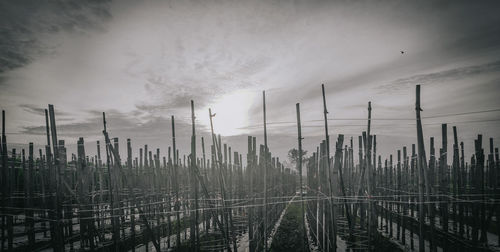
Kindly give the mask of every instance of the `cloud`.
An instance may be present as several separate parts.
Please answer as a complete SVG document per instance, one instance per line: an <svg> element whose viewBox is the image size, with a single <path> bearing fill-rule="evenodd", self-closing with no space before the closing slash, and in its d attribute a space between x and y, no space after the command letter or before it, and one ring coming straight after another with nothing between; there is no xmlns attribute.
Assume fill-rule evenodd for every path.
<svg viewBox="0 0 500 252"><path fill-rule="evenodd" d="M130 138L134 145L134 151L140 146L147 144L152 148L161 148L163 155L172 142L172 123L171 118L156 117L145 120L135 117L130 114L112 110L106 112L107 130L111 138L118 137L123 145L126 139ZM98 111L90 110L85 112L89 115L84 120L77 122L69 122L60 119L60 112L56 111L56 123L58 139L65 139L67 146L73 149L74 145L79 137L84 137L86 144L95 144L96 140L104 141L102 132L103 128L102 112ZM189 152L190 148L191 124L177 118L175 119L175 128L177 143L180 153L184 153ZM32 136L45 136L46 130L44 119L40 119L38 125L21 127L20 134ZM207 128L202 125L197 124L196 128L198 139L197 145L201 144L200 140L202 136L208 141L210 140ZM121 148L122 155L126 155L126 149ZM87 153L90 154L94 153L94 147Z"/></svg>
<svg viewBox="0 0 500 252"><path fill-rule="evenodd" d="M61 32L71 32L79 34L84 34L90 31L103 30L103 21L109 20L110 16L109 7L109 1L74 0L66 1L48 1L22 0L20 1L4 1L0 2L0 10L2 10L0 17L0 73L16 68L21 67L33 61L39 56L52 53L57 45L57 40L53 40L54 36L61 35Z"/></svg>
<svg viewBox="0 0 500 252"><path fill-rule="evenodd" d="M390 93L395 92L406 91L410 88L418 84L423 85L433 85L440 84L444 82L447 82L459 80L467 78L472 78L487 74L496 73L500 72L500 61L497 61L484 64L465 67L456 68L432 73L420 74L408 77L395 80L390 83L381 85L375 88L380 92L384 93L388 92Z"/></svg>
<svg viewBox="0 0 500 252"><path fill-rule="evenodd" d="M79 122L63 123L59 123L62 121L60 117L64 115L69 116L69 114L61 111L55 111L56 121L56 126L58 135L65 137L90 136L94 136L99 135L102 130L102 112L92 111L87 111L90 116L83 121ZM108 115L109 120L113 120L114 123L120 126L121 129L128 128L132 126L133 124L128 116L115 111L111 111ZM21 133L31 135L45 135L46 133L45 124L41 125L33 126L26 126L22 127ZM44 110L39 108L30 108L32 111L44 113Z"/></svg>
<svg viewBox="0 0 500 252"><path fill-rule="evenodd" d="M466 109L488 109L500 105L496 100L500 49L498 2L478 4L469 1L439 2L405 2L261 1L126 1L21 1L1 1L0 32L0 101L8 113L8 129L20 130L23 134L15 137L20 141L45 134L42 105L49 103L56 105L56 114L60 135L69 139L81 136L97 139L102 137L102 110L107 112L109 130L113 136L135 139L134 144L148 144L166 147L170 141L170 115L175 115L180 146L189 151L190 131L190 100L194 100L199 118L197 127L202 135L207 133L206 107L216 110L216 131L233 136L226 138L242 151L246 149L244 134L261 135L262 107L261 90L266 90L268 122L293 122L286 126L269 124L270 143L274 151L284 154L295 141L295 103L300 101L305 134L318 143L323 132L321 126L310 122L322 119L321 82L326 84L329 118L366 118L366 102L373 101L374 117L414 117L413 92L409 87L417 83L427 85L423 90L426 114L452 113ZM332 133L357 134L365 128L359 121L331 121ZM412 135L414 128L373 123L376 134ZM492 127L484 127L484 132L492 132ZM228 128L241 128L239 133ZM400 49L408 52L401 56Z"/></svg>
<svg viewBox="0 0 500 252"><path fill-rule="evenodd" d="M39 115L41 116L45 115L45 109L37 106L35 105L25 104L21 104L20 106L23 110L27 112L35 115Z"/></svg>

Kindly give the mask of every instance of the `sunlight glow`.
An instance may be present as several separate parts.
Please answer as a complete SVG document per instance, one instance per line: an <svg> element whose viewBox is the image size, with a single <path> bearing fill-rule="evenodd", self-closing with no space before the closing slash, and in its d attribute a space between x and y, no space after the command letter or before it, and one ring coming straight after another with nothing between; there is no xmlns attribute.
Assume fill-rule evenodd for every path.
<svg viewBox="0 0 500 252"><path fill-rule="evenodd" d="M239 90L232 93L227 94L218 99L214 102L206 106L201 113L207 116L199 116L200 122L208 128L210 127L210 120L208 116L208 111L209 107L216 115L213 119L214 131L216 134L220 134L224 136L228 136L242 134L246 133L246 130L240 128L249 125L249 114L253 104L258 103L258 92L247 90Z"/></svg>

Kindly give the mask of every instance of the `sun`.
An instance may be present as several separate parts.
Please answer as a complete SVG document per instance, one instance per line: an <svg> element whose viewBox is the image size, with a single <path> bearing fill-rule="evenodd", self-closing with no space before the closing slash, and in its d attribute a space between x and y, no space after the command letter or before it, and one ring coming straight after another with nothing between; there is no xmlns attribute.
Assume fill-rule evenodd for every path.
<svg viewBox="0 0 500 252"><path fill-rule="evenodd" d="M250 110L257 100L257 92L249 90L240 90L224 95L206 106L198 117L200 118L200 122L210 128L210 120L208 114L208 109L211 108L212 112L215 116L213 119L214 133L229 136L243 134L247 132L243 127L248 126Z"/></svg>

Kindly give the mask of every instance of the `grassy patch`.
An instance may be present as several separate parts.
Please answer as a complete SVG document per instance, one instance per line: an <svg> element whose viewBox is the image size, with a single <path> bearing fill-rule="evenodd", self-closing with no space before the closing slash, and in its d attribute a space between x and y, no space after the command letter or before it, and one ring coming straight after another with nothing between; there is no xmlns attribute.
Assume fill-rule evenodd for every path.
<svg viewBox="0 0 500 252"><path fill-rule="evenodd" d="M303 234L303 226L301 214L302 214L301 204L298 202L294 202L289 206L273 239L272 244L270 250L276 252L280 251L284 251L295 252L304 251L304 245L307 251L307 239L305 234Z"/></svg>

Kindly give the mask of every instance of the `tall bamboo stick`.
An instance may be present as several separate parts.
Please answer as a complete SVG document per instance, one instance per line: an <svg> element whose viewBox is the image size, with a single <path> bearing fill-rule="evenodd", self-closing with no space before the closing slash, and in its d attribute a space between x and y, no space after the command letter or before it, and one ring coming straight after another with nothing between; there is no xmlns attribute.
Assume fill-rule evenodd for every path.
<svg viewBox="0 0 500 252"><path fill-rule="evenodd" d="M179 187L178 166L178 156L176 146L175 125L175 119L173 115L171 116L172 134L172 140L173 162L174 160L173 167L173 177L174 181L173 185L174 185L175 196L174 209L176 213L176 232L177 230L176 239L176 246L180 246L181 242L180 238L180 212L179 191Z"/></svg>
<svg viewBox="0 0 500 252"><path fill-rule="evenodd" d="M1 237L1 250L3 251L5 250L4 239L5 241L6 222L9 222L7 217L8 212L3 210L7 204L6 203L6 196L11 194L9 189L7 175L8 177L7 150L7 144L5 130L5 110L2 110L2 130L0 150L2 167L1 176L2 182L1 180L2 195L1 204L2 210ZM9 225L8 229L10 230L10 224L6 224ZM9 245L9 251L11 248L10 243ZM8 234L9 238L10 241L10 234Z"/></svg>
<svg viewBox="0 0 500 252"><path fill-rule="evenodd" d="M370 133L371 133L371 112L372 110L371 103L369 100L368 105L368 112L367 133L368 143L366 147L365 155L365 159L366 167L368 174L367 178L368 196L368 213L369 211L368 218L368 250L371 251L372 247L371 248L372 240L372 234L375 230L375 226L374 224L375 218L373 214L373 203L371 198L373 195L372 180L373 180L372 176L371 153L371 141L372 137Z"/></svg>
<svg viewBox="0 0 500 252"><path fill-rule="evenodd" d="M328 185L329 189L329 195L330 215L330 219L332 227L332 247L333 251L336 251L337 245L337 233L336 220L335 207L333 203L333 188L331 175L330 152L330 147L328 129L327 115L328 113L327 109L325 93L324 84L322 84L323 107L324 120L326 145L326 158L328 177L329 181Z"/></svg>
<svg viewBox="0 0 500 252"><path fill-rule="evenodd" d="M266 108L265 91L263 91L263 116L264 138L264 158L263 162L264 168L264 221L263 219L264 226L263 231L264 229L264 238L263 236L264 244L264 251L268 251L267 234L267 227L268 217L267 219L268 210L267 201L268 203L267 186L268 167L267 160L268 147L267 136L266 114Z"/></svg>
<svg viewBox="0 0 500 252"><path fill-rule="evenodd" d="M299 173L300 186L301 208L301 223L302 227L301 231L302 231L300 238L302 242L301 243L303 247L302 248L305 252L306 248L306 245L303 238L304 237L306 233L305 229L304 208L303 185L302 180L302 142L301 125L300 114L300 104L296 103L297 124L298 138L298 152L297 169Z"/></svg>
<svg viewBox="0 0 500 252"><path fill-rule="evenodd" d="M55 197L54 201L56 213L55 229L54 250L56 252L60 252L64 251L64 239L62 227L62 214L61 203L62 205L61 181L60 160L58 143L57 138L57 134L54 109L53 105L49 104L49 112L51 131L54 162L55 185L54 189Z"/></svg>
<svg viewBox="0 0 500 252"><path fill-rule="evenodd" d="M420 104L420 85L416 85L416 108L415 106L416 113L417 137L418 152L417 157L417 163L419 179L419 240L419 252L425 252L424 241L424 226L425 222L424 217L424 207L423 203L424 199L424 181L423 170L426 162L423 135L421 117L420 113L422 110Z"/></svg>
<svg viewBox="0 0 500 252"><path fill-rule="evenodd" d="M192 243L191 245L195 247L195 251L199 251L199 240L198 236L199 234L198 217L199 219L198 212L198 182L195 176L196 162L196 140L195 123L194 102L195 101L191 100L191 112L192 126L191 149L191 162L192 184L191 182L193 192L192 194L195 200L194 203L194 209L195 213L194 213L192 221L193 221L191 229L191 239Z"/></svg>

